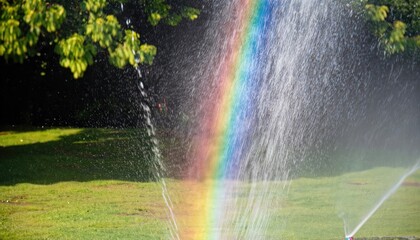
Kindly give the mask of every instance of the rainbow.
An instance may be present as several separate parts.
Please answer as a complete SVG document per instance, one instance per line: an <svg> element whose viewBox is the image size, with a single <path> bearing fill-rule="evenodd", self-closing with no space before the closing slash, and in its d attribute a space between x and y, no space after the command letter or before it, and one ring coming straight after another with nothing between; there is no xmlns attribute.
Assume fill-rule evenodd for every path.
<svg viewBox="0 0 420 240"><path fill-rule="evenodd" d="M217 87L212 94L203 93L207 97L202 104L206 112L200 119L200 132L193 141L195 144L191 158L193 165L190 170L190 177L202 179L199 185L192 180L189 186L190 191L196 194L188 212L195 212L186 225L187 230L181 229L180 235L182 239L216 239L217 237L214 233L214 224L220 217L223 204L224 188L221 180L235 175L235 166L240 164L240 155L242 151L238 151L243 143L243 139L248 132L242 130L248 128L250 123L246 121L248 115L253 106L252 97L258 89L260 64L265 64L255 60L261 60L261 51L264 47L266 31L269 27L271 6L269 0L235 0L232 7L236 15L235 21L226 27L227 43L224 53L220 57L218 70L213 77Z"/></svg>

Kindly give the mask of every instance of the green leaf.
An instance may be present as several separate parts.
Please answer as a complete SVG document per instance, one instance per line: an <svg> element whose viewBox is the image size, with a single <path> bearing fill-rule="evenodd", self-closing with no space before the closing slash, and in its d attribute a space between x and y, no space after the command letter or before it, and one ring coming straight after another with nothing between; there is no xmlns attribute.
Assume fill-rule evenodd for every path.
<svg viewBox="0 0 420 240"><path fill-rule="evenodd" d="M197 19L200 13L201 12L197 9L189 7L184 7L186 8L183 8L182 12L182 16L185 18L190 19L188 20L193 20Z"/></svg>

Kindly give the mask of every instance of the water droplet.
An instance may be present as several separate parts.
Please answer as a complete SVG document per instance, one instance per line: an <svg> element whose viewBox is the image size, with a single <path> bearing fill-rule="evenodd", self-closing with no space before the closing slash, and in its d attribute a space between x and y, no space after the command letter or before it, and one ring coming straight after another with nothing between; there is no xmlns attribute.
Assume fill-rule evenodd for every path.
<svg viewBox="0 0 420 240"><path fill-rule="evenodd" d="M134 53L135 62L138 64L140 63L140 55L137 51L136 53Z"/></svg>

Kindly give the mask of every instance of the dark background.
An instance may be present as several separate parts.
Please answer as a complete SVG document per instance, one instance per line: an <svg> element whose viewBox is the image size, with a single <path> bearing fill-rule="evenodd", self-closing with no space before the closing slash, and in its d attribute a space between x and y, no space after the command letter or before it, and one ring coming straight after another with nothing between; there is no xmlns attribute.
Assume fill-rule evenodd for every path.
<svg viewBox="0 0 420 240"><path fill-rule="evenodd" d="M205 30L205 25L211 15L212 8L208 2L196 1L184 1L186 5L198 8L201 12L200 17L194 21L183 20L178 26L173 27L162 24L154 27L144 23L144 17L132 6L124 6L124 15L118 16L122 26L125 26L125 19L130 18L134 29L140 33L142 42L155 45L158 50L153 66L141 66L143 81L149 94L149 99L142 99L136 86L139 79L134 69L130 66L123 69L117 69L109 63L107 54L101 52L96 56L94 65L88 67L83 78L75 80L69 70L59 66L58 56L53 51L54 46L44 45L39 46L41 55L29 58L22 64L10 62L0 59L0 126L5 127L16 125L45 126L115 127L135 127L142 123L140 101L148 101L156 116L158 103L166 102L171 112L176 112L181 98L167 93L169 88L175 89L179 87L180 79L173 79L180 67L177 63L189 64L187 59L192 51L196 51Z"/></svg>
<svg viewBox="0 0 420 240"><path fill-rule="evenodd" d="M134 6L125 5L123 14L117 15L123 27L126 19L130 19L135 30L140 33L142 42L155 45L158 51L152 66L141 66L145 86L149 95L149 99L143 99L137 89L138 77L133 67L129 66L120 70L108 63L107 53L101 52L96 56L94 65L88 67L83 78L75 80L69 70L59 66L58 57L54 52L53 47L48 45L40 46L41 55L27 59L23 64L7 62L0 57L0 127L7 128L14 125L45 126L116 127L135 127L141 125L143 121L140 103L146 100L153 110L153 118L159 126L168 126L178 123L181 114L190 103L196 101L193 97L204 97L192 95L193 89L187 89L195 79L193 75L198 75L202 72L204 55L211 55L210 40L206 38L212 31L209 26L209 21L217 21L216 17L220 11L221 4L210 1L182 0L183 4L200 9L201 13L198 19L191 21L184 20L178 26L173 27L162 24L152 27L144 22L144 18ZM383 87L389 72L393 72L392 68L399 69L403 66L400 79L404 79L400 84L420 81L420 62L418 56L394 56L390 58L384 57L381 50L377 45L377 39L372 37L366 25L357 36L353 37L351 47L358 46L359 52L358 72L371 71L385 77L371 78L368 89L378 91L377 95L386 96ZM165 102L169 112L163 115L159 112L156 105ZM349 19L348 28L360 24L361 19ZM350 76L346 87L355 88L354 78L358 76ZM420 92L414 88L415 95L420 99ZM391 84L388 91L392 91L395 85ZM420 103L414 111L417 115ZM351 56L342 56L353 61Z"/></svg>

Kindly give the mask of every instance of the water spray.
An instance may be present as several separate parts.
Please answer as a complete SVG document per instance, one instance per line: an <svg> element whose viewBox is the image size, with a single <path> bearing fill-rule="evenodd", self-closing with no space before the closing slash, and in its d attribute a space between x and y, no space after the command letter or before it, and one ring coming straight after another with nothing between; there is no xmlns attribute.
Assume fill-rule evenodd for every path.
<svg viewBox="0 0 420 240"><path fill-rule="evenodd" d="M402 185L406 178L408 177L419 169L420 169L420 158L413 166L413 167L409 169L389 191L383 196L380 200L371 210L356 227L351 233L346 235L345 240L353 240L353 237L357 232L367 221L379 208L392 194L396 192L398 188Z"/></svg>

